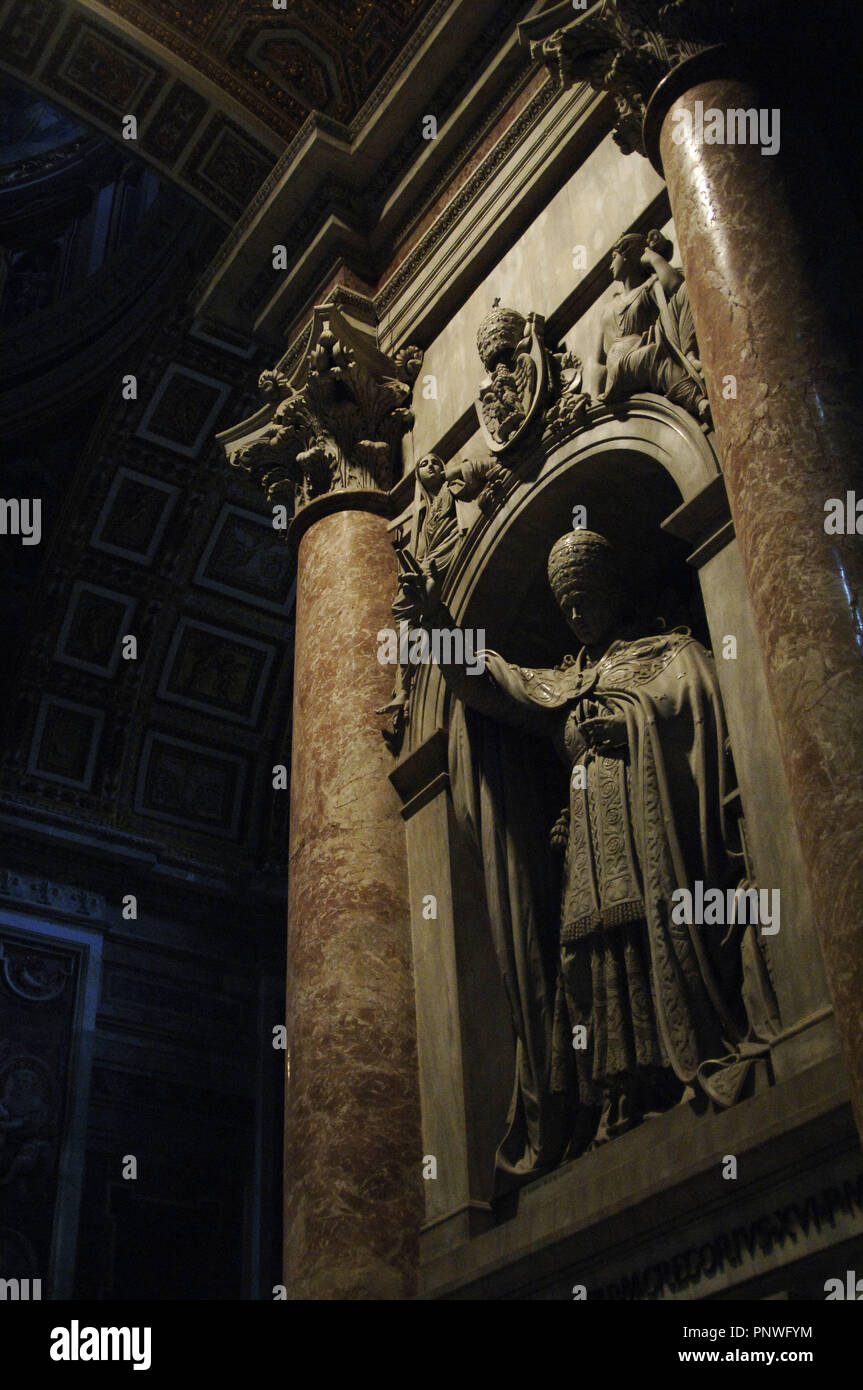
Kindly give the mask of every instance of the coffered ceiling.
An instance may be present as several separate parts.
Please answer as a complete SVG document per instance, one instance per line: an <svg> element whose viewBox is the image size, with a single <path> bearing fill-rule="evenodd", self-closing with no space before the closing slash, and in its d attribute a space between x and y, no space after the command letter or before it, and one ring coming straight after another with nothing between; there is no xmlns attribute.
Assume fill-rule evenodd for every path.
<svg viewBox="0 0 863 1390"><path fill-rule="evenodd" d="M134 25L221 86L230 87L250 111L286 139L294 135L310 111L321 111L347 123L354 117L432 0L286 0L278 9L268 0L108 0L102 7Z"/></svg>
<svg viewBox="0 0 863 1390"><path fill-rule="evenodd" d="M279 8L265 0L0 0L0 68L119 141L126 116L136 116L138 150L145 159L232 224L278 158L312 113L350 127L383 80L389 81L424 41L425 34L451 6L446 0L288 0Z"/></svg>

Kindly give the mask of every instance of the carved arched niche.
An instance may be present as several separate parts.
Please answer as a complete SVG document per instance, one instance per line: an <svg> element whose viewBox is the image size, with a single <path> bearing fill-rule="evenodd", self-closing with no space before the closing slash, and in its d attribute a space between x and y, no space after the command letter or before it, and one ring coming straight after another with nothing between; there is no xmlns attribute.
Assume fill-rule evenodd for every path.
<svg viewBox="0 0 863 1390"><path fill-rule="evenodd" d="M557 613L546 579L546 559L552 544L571 524L574 505L587 507L587 527L607 535L625 554L652 545L661 549L663 561L684 560L687 550L662 531L661 522L683 502L695 496L720 475L716 459L706 439L690 417L657 395L631 399L625 413L594 412L596 424L553 448L532 480L521 483L492 516L479 518L467 532L447 577L444 596L453 615L461 625L485 627L489 645L513 660L526 662L570 651L575 640ZM420 668L414 697L409 746L416 746L445 720L446 687L436 667ZM542 605L540 621L524 627L531 597ZM547 625L552 629L537 648L530 642L530 629ZM496 643L520 639L530 651L499 648Z"/></svg>
<svg viewBox="0 0 863 1390"><path fill-rule="evenodd" d="M627 558L628 577L666 603L670 623L686 622L715 655L739 787L750 868L759 886L781 889L780 931L764 943L782 1019L772 1051L772 1075L780 1081L836 1050L824 976L741 566L716 457L706 437L691 417L661 397L644 394L617 411L592 410L590 427L552 445L530 481L519 482L494 514L479 516L466 534L447 576L443 598L461 627L485 630L484 645L521 665L551 666L574 649L575 639L561 619L548 586L545 563L552 544L571 525L574 505L587 508L587 528L604 533ZM488 950L481 867L448 802L444 835L450 880L453 945L449 998L417 1008L424 1092L446 1085L453 1062L462 1068L467 1125L465 1160L473 1175L469 1185L474 1205L488 1195L495 1144L502 1137L511 1071L506 1005ZM447 726L450 698L437 666L418 668L403 764L417 760ZM411 828L407 809L411 885L421 893L434 875L429 836ZM441 1207L455 1208L458 1194L429 1183L430 1221L442 1220ZM440 1029L460 1021L459 1058L443 1063ZM430 961L417 959L418 999L429 998L421 976ZM428 924L414 922L414 943L428 943ZM737 657L723 659L723 638L736 637ZM549 769L549 815L560 792ZM424 1142L437 1144L438 1110ZM550 765L537 754L543 777Z"/></svg>

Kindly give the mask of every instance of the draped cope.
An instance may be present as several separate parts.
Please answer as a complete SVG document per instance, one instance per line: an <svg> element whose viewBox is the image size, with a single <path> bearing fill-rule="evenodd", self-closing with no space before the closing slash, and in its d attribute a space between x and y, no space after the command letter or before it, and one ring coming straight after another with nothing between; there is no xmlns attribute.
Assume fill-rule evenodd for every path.
<svg viewBox="0 0 863 1390"><path fill-rule="evenodd" d="M613 642L597 665L580 656L558 668L534 670L510 664L489 650L483 676L461 678L450 727L451 779L456 810L481 849L492 930L517 1036L516 1079L507 1132L496 1157L498 1192L541 1172L586 1146L604 1097L627 1088L646 1112L663 1086L668 1095L698 1080L716 1100L734 1100L748 1067L753 1033L743 1003L744 936L742 928L673 923L672 892L697 883L724 888L739 880L742 868L729 842L725 803L728 787L725 722L712 658L686 630ZM548 820L527 740L511 732L517 728L551 741L571 772L562 892L555 898L548 848ZM582 720L615 715L625 724L626 744L621 757L587 751L577 732ZM734 1083L724 1091L715 1076L735 1066ZM588 1046L573 1048L573 1028L584 1025ZM759 1012L771 1020L775 1010L768 999ZM464 711L463 699L486 719Z"/></svg>

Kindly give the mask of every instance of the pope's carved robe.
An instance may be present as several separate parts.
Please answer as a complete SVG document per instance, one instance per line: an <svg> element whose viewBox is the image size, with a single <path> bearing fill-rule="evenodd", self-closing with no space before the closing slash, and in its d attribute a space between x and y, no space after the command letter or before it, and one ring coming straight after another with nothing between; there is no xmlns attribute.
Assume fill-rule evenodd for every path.
<svg viewBox="0 0 863 1390"><path fill-rule="evenodd" d="M516 1083L507 1134L497 1154L498 1191L582 1150L592 1135L600 1142L648 1114L669 1107L697 1080L718 1100L722 1091L707 1080L718 1061L737 1071L732 1100L745 1073L747 1019L742 1000L741 928L672 923L672 895L677 888L728 887L741 878L740 862L730 845L724 803L728 787L725 725L712 657L686 630L680 631L613 642L594 666L581 654L558 669L535 670L516 666L487 651L484 677L445 673L458 698L495 721L550 739L570 771L568 826L559 914L548 900L548 878L536 836L537 808L531 804L531 757L524 740L455 709L451 723L450 752L455 804L481 845L489 910L517 1037ZM581 720L619 715L627 733L620 757L587 750L577 731ZM583 1027L586 1047L572 1046Z"/></svg>

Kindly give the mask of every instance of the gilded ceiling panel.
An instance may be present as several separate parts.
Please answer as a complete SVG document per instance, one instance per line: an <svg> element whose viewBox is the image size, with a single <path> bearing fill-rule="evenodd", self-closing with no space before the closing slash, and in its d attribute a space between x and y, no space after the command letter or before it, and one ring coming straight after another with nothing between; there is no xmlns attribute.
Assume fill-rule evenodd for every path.
<svg viewBox="0 0 863 1390"><path fill-rule="evenodd" d="M287 139L294 135L310 110L321 111L347 123L355 116L434 0L300 0L286 0L281 9L266 0L105 0L105 6L162 44L245 104L249 111Z"/></svg>

